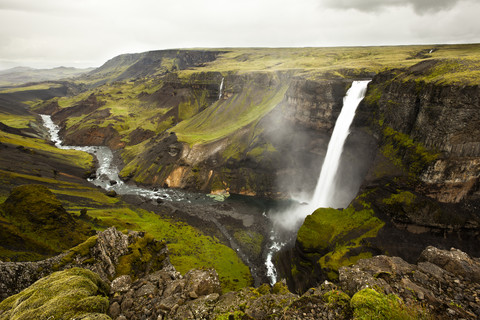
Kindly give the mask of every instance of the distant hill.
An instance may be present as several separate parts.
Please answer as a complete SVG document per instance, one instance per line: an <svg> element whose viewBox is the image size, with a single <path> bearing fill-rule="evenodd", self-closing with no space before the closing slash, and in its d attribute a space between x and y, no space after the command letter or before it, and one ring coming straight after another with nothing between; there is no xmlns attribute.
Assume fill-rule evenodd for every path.
<svg viewBox="0 0 480 320"><path fill-rule="evenodd" d="M128 79L138 79L155 76L161 76L175 71L204 66L207 63L214 61L218 56L226 51L211 49L193 49L189 50L161 50L129 54L123 54L115 57L109 60L101 66L81 76L80 81L89 84L93 87L116 81L120 81Z"/></svg>
<svg viewBox="0 0 480 320"><path fill-rule="evenodd" d="M16 67L9 69L4 70L0 70L0 86L12 86L32 82L48 81L57 80L74 77L91 71L95 68L80 69L71 67L62 67L64 66L50 69L36 69L28 67Z"/></svg>

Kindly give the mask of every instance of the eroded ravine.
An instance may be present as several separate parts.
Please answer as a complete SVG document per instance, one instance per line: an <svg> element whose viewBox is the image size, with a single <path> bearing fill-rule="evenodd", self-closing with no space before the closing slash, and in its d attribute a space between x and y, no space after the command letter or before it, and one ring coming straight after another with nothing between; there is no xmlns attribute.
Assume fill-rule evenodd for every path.
<svg viewBox="0 0 480 320"><path fill-rule="evenodd" d="M60 128L54 123L49 115L40 115L53 143L60 149L71 149L83 151L91 154L97 159L97 168L96 173L86 180L108 191L113 191L117 194L124 196L136 196L148 201L149 207L162 205L170 208L172 213L178 213L180 209L184 216L191 215L215 226L225 239L226 244L235 251L242 260L250 269L255 286L265 282L266 272L262 259L250 256L247 252L244 252L230 231L220 220L230 219L235 225L247 230L253 226L257 226L257 230L264 230L258 225L266 225L266 216L250 214L248 210L242 209L242 204L234 203L239 200L230 200L226 203L221 204L207 195L199 193L187 192L171 188L161 188L149 189L126 183L118 177L119 169L114 163L114 155L111 149L105 146L65 146L59 135ZM252 203L253 208L258 206Z"/></svg>

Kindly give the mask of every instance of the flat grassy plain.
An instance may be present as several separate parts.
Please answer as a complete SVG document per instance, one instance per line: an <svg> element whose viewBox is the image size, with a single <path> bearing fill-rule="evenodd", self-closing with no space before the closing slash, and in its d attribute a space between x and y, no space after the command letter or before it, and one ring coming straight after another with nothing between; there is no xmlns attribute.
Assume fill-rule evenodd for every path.
<svg viewBox="0 0 480 320"><path fill-rule="evenodd" d="M478 70L480 58L480 44L460 44L458 45L423 45L355 47L307 48L228 48L220 49L228 52L219 56L215 61L208 63L204 66L181 72L188 73L202 71L215 71L223 73L234 72L273 71L290 71L315 78L328 76L353 77L360 72L379 72L387 69L408 67L425 60L436 59L453 59L464 60L472 65L472 70ZM463 70L452 69L457 76L462 77ZM450 73L449 77L455 76Z"/></svg>

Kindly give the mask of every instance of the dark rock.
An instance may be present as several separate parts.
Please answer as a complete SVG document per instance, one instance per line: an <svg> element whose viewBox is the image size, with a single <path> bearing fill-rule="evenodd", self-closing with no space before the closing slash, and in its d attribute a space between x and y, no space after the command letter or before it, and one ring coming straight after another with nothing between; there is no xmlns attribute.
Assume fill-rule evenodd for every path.
<svg viewBox="0 0 480 320"><path fill-rule="evenodd" d="M116 197L117 195L116 191L114 190L110 190L106 192L106 195L110 197Z"/></svg>
<svg viewBox="0 0 480 320"><path fill-rule="evenodd" d="M123 275L118 277L113 280L111 284L111 288L113 293L122 292L127 292L130 288L132 281L131 276L127 275Z"/></svg>
<svg viewBox="0 0 480 320"><path fill-rule="evenodd" d="M186 283L185 287L185 291L189 293L190 297L193 293L195 299L200 296L208 295L214 293L221 294L221 287L218 275L214 269L193 269L186 274L184 278Z"/></svg>
<svg viewBox="0 0 480 320"><path fill-rule="evenodd" d="M146 234L132 231L125 235L112 227L89 239L75 248L67 251L55 257L40 261L34 262L0 262L0 299L3 299L24 289L37 280L55 271L76 267L81 267L93 271L101 277L103 281L109 283L116 275L120 257L129 254L131 246L144 238ZM151 238L137 257L131 257L130 263L136 264L136 268L131 269L132 276L136 277L145 275L146 270L155 271L159 269L174 270L169 260L166 245ZM121 291L127 288L128 279L123 276L122 280L118 280L115 287ZM143 254L147 255L148 259L143 259Z"/></svg>
<svg viewBox="0 0 480 320"><path fill-rule="evenodd" d="M110 306L108 312L109 315L114 319L115 319L120 315L121 309L120 311L120 306L117 302L113 302Z"/></svg>
<svg viewBox="0 0 480 320"><path fill-rule="evenodd" d="M471 258L462 251L455 249L449 251L428 247L421 256L418 265L410 264L397 257L378 256L368 259L359 260L357 264L351 267L340 267L340 278L341 286L347 293L352 294L366 288L378 288L387 293L394 293L406 301L422 300L433 312L436 317L445 318L445 311L448 315L447 319L455 319L459 317L467 319L475 319L476 309L471 306L468 296L474 294L479 286L474 280L480 273L478 269L479 262ZM454 278L460 275L465 276L464 280Z"/></svg>
<svg viewBox="0 0 480 320"><path fill-rule="evenodd" d="M458 276L462 276L478 283L480 283L480 261L477 259L473 259L466 253L454 248L453 247L450 251L440 250L429 245L422 253L418 261L425 261L436 265L441 268Z"/></svg>

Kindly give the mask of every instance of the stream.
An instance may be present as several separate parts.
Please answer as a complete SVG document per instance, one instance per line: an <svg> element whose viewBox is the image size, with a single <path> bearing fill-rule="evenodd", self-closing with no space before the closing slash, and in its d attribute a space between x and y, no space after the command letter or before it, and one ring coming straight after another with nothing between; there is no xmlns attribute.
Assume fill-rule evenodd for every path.
<svg viewBox="0 0 480 320"><path fill-rule="evenodd" d="M95 176L86 180L108 191L113 190L119 195L132 196L138 196L149 201L151 205L157 206L159 201L164 206L170 207L174 213L179 209L191 216L213 224L227 240L230 246L250 269L256 287L266 281L266 274L272 273L273 265L266 265L264 261L252 261L236 242L230 231L222 223L225 219L240 221L243 229L248 230L253 227L270 224L265 213L268 209L266 204L259 201L254 201L238 195L232 196L224 202L220 202L209 196L201 193L187 192L178 189L162 188L149 189L126 183L120 179L118 167L113 163L114 155L110 148L105 146L65 146L59 135L60 128L52 121L51 116L41 114L41 118L50 135L50 139L57 148L79 150L92 154L97 159L98 165ZM271 242L267 240L267 249L271 246ZM262 235L269 232L263 230Z"/></svg>
<svg viewBox="0 0 480 320"><path fill-rule="evenodd" d="M330 207L335 205L331 199L336 190L336 176L345 141L349 133L349 129L358 105L363 98L369 81L354 81L344 98L341 112L336 122L334 130L327 149L327 156L322 161L322 168L315 192L308 203L304 200L293 201L288 205L275 208L264 203L260 205L240 205L231 200L227 201L226 208L219 207L218 202L204 194L186 192L176 189L169 189L160 188L152 190L125 183L118 177L119 170L113 163L114 156L110 148L103 146L64 146L58 134L60 129L52 120L49 115L40 115L50 134L51 140L57 148L81 150L94 155L98 162L95 178L88 180L95 185L109 191L113 190L120 195L134 195L150 200L154 203L163 202L169 202L172 209L175 202L181 205L191 216L213 224L228 242L230 246L250 269L256 287L267 280L273 285L277 280L277 274L274 262L274 255L283 248L294 245L297 232L306 216L320 207ZM267 239L263 243L262 258L255 257L253 261L244 253L231 234L232 230L232 224L226 226L224 221L231 219L242 222L244 231L254 228ZM221 99L224 82L223 77L219 89L219 99Z"/></svg>
<svg viewBox="0 0 480 320"><path fill-rule="evenodd" d="M40 115L50 135L52 141L58 149L71 149L83 151L91 154L95 156L98 162L95 178L87 180L96 185L108 191L113 190L120 195L135 195L154 200L158 199L170 201L181 201L191 203L193 200L197 202L211 202L214 200L202 194L189 194L176 189L164 189L164 188L152 190L124 183L119 177L119 169L113 163L113 154L110 148L105 146L66 146L62 144L63 142L59 136L59 132L60 128L54 123L49 115Z"/></svg>

